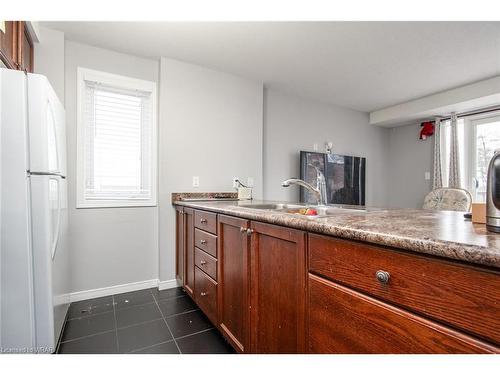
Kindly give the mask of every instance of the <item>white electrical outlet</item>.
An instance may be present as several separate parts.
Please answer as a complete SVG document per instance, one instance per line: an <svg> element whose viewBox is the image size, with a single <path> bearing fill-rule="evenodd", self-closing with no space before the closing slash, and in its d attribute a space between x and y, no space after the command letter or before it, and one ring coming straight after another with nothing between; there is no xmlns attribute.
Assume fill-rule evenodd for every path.
<svg viewBox="0 0 500 375"><path fill-rule="evenodd" d="M247 187L253 187L254 185L254 181L253 177L247 177Z"/></svg>
<svg viewBox="0 0 500 375"><path fill-rule="evenodd" d="M199 176L193 176L192 179L192 186L195 187L199 187Z"/></svg>
<svg viewBox="0 0 500 375"><path fill-rule="evenodd" d="M313 151L318 151L318 145L319 144L315 143L313 145Z"/></svg>
<svg viewBox="0 0 500 375"><path fill-rule="evenodd" d="M428 171L426 171L424 175L425 179L426 180L430 180L431 176L430 177L430 172Z"/></svg>
<svg viewBox="0 0 500 375"><path fill-rule="evenodd" d="M232 182L232 184L233 188L237 188L239 187L239 183L238 182L239 178L237 177L233 177Z"/></svg>

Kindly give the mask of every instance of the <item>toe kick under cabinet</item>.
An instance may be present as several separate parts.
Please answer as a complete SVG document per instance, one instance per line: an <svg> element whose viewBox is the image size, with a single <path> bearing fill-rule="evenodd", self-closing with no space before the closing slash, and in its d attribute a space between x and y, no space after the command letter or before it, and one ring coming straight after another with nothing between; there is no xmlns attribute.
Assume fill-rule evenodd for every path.
<svg viewBox="0 0 500 375"><path fill-rule="evenodd" d="M237 352L242 353L500 353L500 274L494 270L400 250L332 237L187 207L177 206L177 273L179 282Z"/></svg>

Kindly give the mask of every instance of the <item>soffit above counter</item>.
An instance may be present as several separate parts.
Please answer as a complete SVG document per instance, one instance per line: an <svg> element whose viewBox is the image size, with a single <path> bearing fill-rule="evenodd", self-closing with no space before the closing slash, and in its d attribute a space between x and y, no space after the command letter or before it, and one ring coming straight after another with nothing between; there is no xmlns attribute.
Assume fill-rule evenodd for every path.
<svg viewBox="0 0 500 375"><path fill-rule="evenodd" d="M500 75L492 78L438 93L382 109L370 112L370 124L389 128L402 126L428 119L432 119L436 116L446 116L453 112L458 112L471 111L498 105L500 104Z"/></svg>

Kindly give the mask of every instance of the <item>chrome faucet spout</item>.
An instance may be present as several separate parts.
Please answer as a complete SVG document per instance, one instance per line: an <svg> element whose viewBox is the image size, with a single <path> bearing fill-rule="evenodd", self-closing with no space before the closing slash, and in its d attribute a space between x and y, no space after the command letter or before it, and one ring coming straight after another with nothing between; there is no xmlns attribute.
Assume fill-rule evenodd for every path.
<svg viewBox="0 0 500 375"><path fill-rule="evenodd" d="M326 203L326 199L324 199L322 193L321 189L313 187L312 185L303 180L296 178L291 178L282 182L282 186L284 187L288 187L292 185L298 185L303 187L309 191L314 195L317 200L319 205L325 205ZM326 196L326 188L325 190L325 198Z"/></svg>

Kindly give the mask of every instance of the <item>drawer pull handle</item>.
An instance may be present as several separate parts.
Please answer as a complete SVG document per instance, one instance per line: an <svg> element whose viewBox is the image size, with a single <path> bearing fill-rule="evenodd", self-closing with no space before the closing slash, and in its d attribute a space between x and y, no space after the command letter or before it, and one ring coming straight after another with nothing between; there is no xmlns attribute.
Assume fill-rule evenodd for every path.
<svg viewBox="0 0 500 375"><path fill-rule="evenodd" d="M203 218L201 220L200 218L200 223L205 224L207 223L207 219Z"/></svg>
<svg viewBox="0 0 500 375"><path fill-rule="evenodd" d="M204 265L208 263L204 260L201 260L200 263L202 265Z"/></svg>
<svg viewBox="0 0 500 375"><path fill-rule="evenodd" d="M201 296L205 296L209 293L205 292L201 292L200 294Z"/></svg>
<svg viewBox="0 0 500 375"><path fill-rule="evenodd" d="M390 275L388 272L382 270L378 270L376 273L376 277L379 282L385 284L389 283Z"/></svg>
<svg viewBox="0 0 500 375"><path fill-rule="evenodd" d="M240 227L240 232L243 233L247 231L247 228L243 227Z"/></svg>
<svg viewBox="0 0 500 375"><path fill-rule="evenodd" d="M247 230L247 235L251 236L250 235L255 231L253 229L249 228Z"/></svg>
<svg viewBox="0 0 500 375"><path fill-rule="evenodd" d="M205 240L200 240L200 243L203 245L207 244L207 241Z"/></svg>

